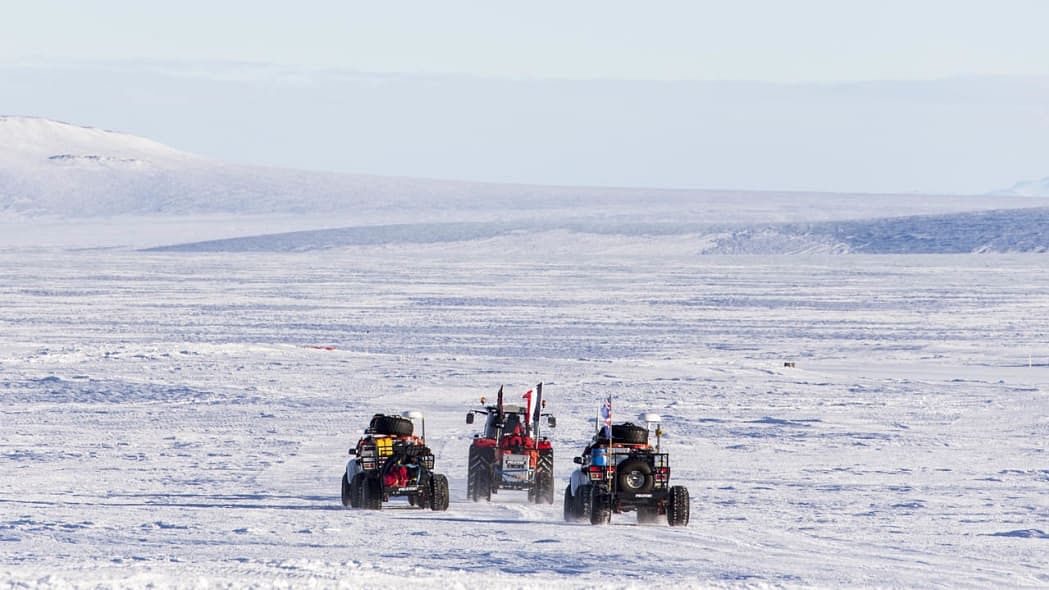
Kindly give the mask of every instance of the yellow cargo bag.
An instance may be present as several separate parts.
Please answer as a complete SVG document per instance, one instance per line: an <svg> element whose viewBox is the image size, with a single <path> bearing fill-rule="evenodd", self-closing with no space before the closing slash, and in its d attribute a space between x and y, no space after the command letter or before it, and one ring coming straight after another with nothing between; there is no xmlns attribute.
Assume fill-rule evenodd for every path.
<svg viewBox="0 0 1049 590"><path fill-rule="evenodd" d="M393 439L389 437L376 438L376 444L378 456L383 457L387 457L393 455Z"/></svg>

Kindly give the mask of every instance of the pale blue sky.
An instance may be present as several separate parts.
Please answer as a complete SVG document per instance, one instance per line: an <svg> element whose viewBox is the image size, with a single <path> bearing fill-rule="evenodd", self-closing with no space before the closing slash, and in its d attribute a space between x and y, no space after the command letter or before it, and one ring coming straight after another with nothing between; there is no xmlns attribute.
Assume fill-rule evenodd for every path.
<svg viewBox="0 0 1049 590"><path fill-rule="evenodd" d="M0 26L0 62L33 59L151 59L205 61L241 61L343 68L367 71L463 73L487 76L526 77L800 81L924 79L964 75L1049 75L1049 2L1042 0L788 0L657 1L575 0L513 2L446 0L384 2L233 0L146 2L138 0L6 2Z"/></svg>
<svg viewBox="0 0 1049 590"><path fill-rule="evenodd" d="M0 114L40 116L141 135L192 152L229 161L335 171L527 183L858 192L982 193L1049 174L1049 0L902 0L546 1L513 2L446 0L384 2L227 0L169 2L35 0L6 3L0 23Z"/></svg>

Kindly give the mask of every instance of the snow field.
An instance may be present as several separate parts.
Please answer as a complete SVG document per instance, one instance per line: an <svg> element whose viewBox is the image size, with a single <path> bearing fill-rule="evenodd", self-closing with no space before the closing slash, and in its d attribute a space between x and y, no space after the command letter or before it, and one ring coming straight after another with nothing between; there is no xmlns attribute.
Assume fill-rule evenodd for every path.
<svg viewBox="0 0 1049 590"><path fill-rule="evenodd" d="M1044 442L1049 429L1049 272L1039 256L662 257L653 249L628 260L557 251L541 260L490 248L468 261L443 248L362 247L300 254L156 254L100 251L0 253L0 584L12 587L384 587L409 580L418 587L785 587L804 586L1037 587L1049 584L1049 465ZM615 515L611 527L563 523L560 495L600 400L611 393L617 421L651 409L664 415L674 482L690 487L693 522L685 529L635 524L634 515ZM504 383L512 397L539 381L558 421L553 437L559 485L554 506L527 505L523 493L502 492L491 505L466 501L467 410ZM397 501L374 513L342 509L337 490L347 454L372 413L424 409L428 439L453 490L449 512L416 511Z"/></svg>

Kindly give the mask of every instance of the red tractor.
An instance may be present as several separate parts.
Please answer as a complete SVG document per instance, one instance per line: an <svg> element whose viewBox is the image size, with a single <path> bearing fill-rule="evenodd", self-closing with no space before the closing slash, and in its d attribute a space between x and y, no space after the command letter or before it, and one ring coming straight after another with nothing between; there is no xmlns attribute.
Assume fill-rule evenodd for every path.
<svg viewBox="0 0 1049 590"><path fill-rule="evenodd" d="M534 403L531 389L523 395L527 402L525 406L503 404L503 387L498 390L496 405L486 405L485 397L480 398L483 409L472 410L467 414L466 424L474 424L475 414L487 415L483 433L475 434L469 452L467 494L472 501L487 500L500 489L527 490L529 502L552 504L554 499L553 450L551 442L540 434L540 418L545 417L550 427L556 427L556 418L543 412L546 403L542 398L542 383L536 386Z"/></svg>

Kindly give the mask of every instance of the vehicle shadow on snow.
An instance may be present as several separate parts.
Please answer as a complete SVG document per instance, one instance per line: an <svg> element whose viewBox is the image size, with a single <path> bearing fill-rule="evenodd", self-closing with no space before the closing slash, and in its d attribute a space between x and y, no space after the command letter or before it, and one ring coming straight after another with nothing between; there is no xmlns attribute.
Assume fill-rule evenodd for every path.
<svg viewBox="0 0 1049 590"><path fill-rule="evenodd" d="M331 503L331 498L318 496L310 497L239 495L171 494L150 494L114 494L92 500L72 500L67 497L57 501L37 500L23 500L0 498L0 503L48 506L58 507L65 506L135 507L158 508L156 507L241 509L250 510L289 510L314 511L345 510L341 505ZM311 502L324 502L321 504L289 504L261 502L260 500L276 500L279 499L297 500ZM149 498L154 501L132 501L110 500L110 498ZM189 501L193 498L199 498L201 501Z"/></svg>
<svg viewBox="0 0 1049 590"><path fill-rule="evenodd" d="M477 523L488 524L511 525L530 525L541 524L547 526L582 526L582 523L571 523L558 520L542 520L522 519L500 518L476 518L445 516L434 516L426 520L461 523Z"/></svg>

